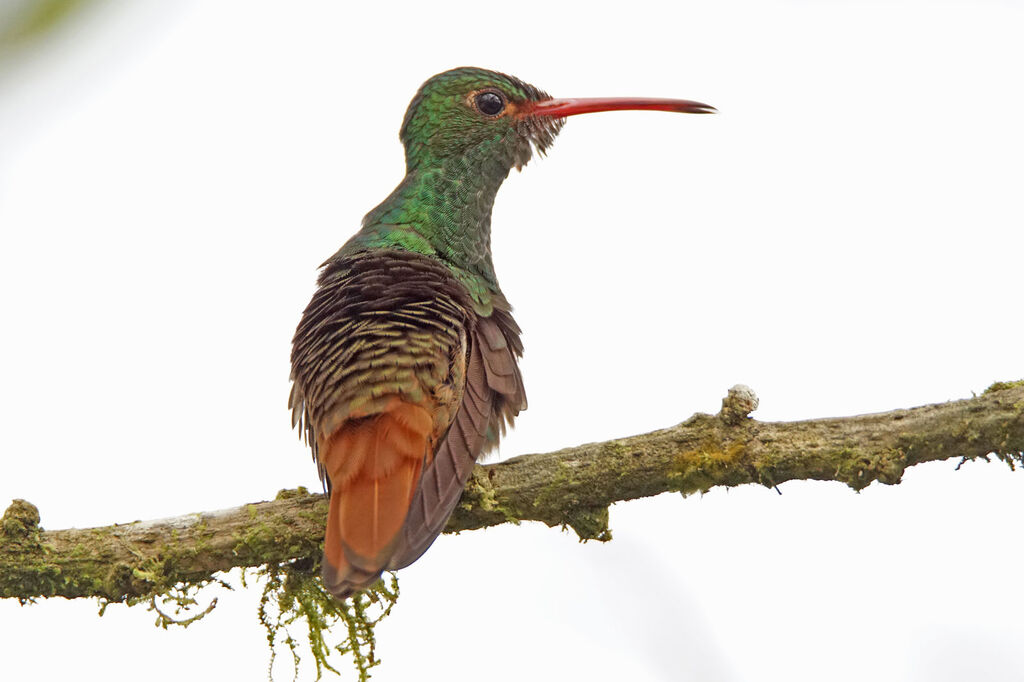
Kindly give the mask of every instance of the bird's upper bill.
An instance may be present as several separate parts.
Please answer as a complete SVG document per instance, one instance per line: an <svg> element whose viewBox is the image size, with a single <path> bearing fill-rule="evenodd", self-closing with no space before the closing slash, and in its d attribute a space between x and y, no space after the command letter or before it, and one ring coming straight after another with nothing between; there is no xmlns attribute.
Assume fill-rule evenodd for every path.
<svg viewBox="0 0 1024 682"><path fill-rule="evenodd" d="M654 98L557 98L529 102L520 109L521 113L534 116L547 116L559 118L587 113L622 110L653 110L673 112L702 114L717 113L713 106L690 100Z"/></svg>

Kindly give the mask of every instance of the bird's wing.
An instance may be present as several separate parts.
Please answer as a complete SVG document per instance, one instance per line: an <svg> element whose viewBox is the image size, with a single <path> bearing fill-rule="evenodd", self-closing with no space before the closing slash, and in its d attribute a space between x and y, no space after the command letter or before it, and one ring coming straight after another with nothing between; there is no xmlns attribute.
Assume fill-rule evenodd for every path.
<svg viewBox="0 0 1024 682"><path fill-rule="evenodd" d="M497 445L500 436L527 403L517 359L523 353L518 328L507 309L495 309L493 316L479 318L471 334L462 401L451 425L440 444L432 460L425 467L401 532L398 537L388 568L396 569L408 566L421 556L440 533L459 500L477 459Z"/></svg>
<svg viewBox="0 0 1024 682"><path fill-rule="evenodd" d="M439 261L408 252L374 251L330 263L321 276L320 287L304 313L293 342L293 410L297 411L331 492L323 565L325 586L339 598L370 585L391 560L424 467L430 468L435 450L452 423L462 402L469 349L467 331L475 319L464 289Z"/></svg>

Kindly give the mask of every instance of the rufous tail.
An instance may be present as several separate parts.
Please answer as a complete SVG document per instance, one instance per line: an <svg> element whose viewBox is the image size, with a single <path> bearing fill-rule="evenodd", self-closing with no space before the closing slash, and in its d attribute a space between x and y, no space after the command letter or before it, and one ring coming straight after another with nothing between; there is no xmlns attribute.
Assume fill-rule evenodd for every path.
<svg viewBox="0 0 1024 682"><path fill-rule="evenodd" d="M431 457L434 425L431 413L426 408L395 399L382 413L345 422L328 441L323 461L332 484L322 566L323 584L336 598L343 599L357 591L369 587L378 579L390 560L398 534L404 523L425 462Z"/></svg>

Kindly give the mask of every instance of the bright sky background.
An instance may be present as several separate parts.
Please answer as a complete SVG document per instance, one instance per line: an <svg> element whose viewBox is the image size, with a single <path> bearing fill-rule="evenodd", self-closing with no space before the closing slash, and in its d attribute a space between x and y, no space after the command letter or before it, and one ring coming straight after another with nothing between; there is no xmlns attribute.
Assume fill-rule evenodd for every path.
<svg viewBox="0 0 1024 682"><path fill-rule="evenodd" d="M317 485L315 467L290 426L286 405L289 341L321 264L402 177L402 151L396 135L407 103L423 79L453 66L476 65L510 72L558 96L643 95L692 98L718 106L718 117L616 112L571 119L548 156L509 178L495 206L493 247L499 276L525 334L524 373L531 405L500 451L506 457L652 430L717 408L729 385L746 382L760 395L762 421L848 415L968 397L994 381L1022 378L1021 266L1024 243L1024 87L1024 9L1012 2L645 2L385 3L112 1L0 70L0 507L19 496L38 504L45 528L83 527L216 509L273 497L279 488ZM443 537L401 577L402 598L378 632L380 666L373 680L490 679L926 682L1024 679L1024 584L1020 579L1024 476L1002 465L951 461L914 468L899 487L872 486L859 495L837 483L788 483L781 492L752 486L683 499L675 495L617 505L611 515L614 542L580 545L573 534L532 524ZM0 603L0 679L264 679L269 658L253 591L239 591L189 631L160 631L143 608L113 607L99 620L94 602ZM290 662L282 656L278 679L290 679Z"/></svg>

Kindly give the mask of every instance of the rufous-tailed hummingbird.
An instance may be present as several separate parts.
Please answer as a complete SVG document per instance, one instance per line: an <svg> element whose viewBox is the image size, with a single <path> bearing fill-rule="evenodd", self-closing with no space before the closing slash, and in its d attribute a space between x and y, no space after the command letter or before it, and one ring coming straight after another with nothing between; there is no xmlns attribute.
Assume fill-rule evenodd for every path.
<svg viewBox="0 0 1024 682"><path fill-rule="evenodd" d="M514 77L478 68L459 68L433 76L423 84L408 107L400 133L406 156L406 175L395 191L364 217L361 229L322 266L315 294L303 314L293 339L290 405L293 423L303 431L331 497L321 568L325 587L340 600L376 582L383 570L403 568L418 559L440 533L458 501L476 460L493 448L527 402L517 361L523 349L511 306L499 288L490 252L491 211L498 189L512 168L522 169L535 150L545 152L569 115L613 110L644 109L709 114L714 108L694 101L636 98L556 99Z"/></svg>

